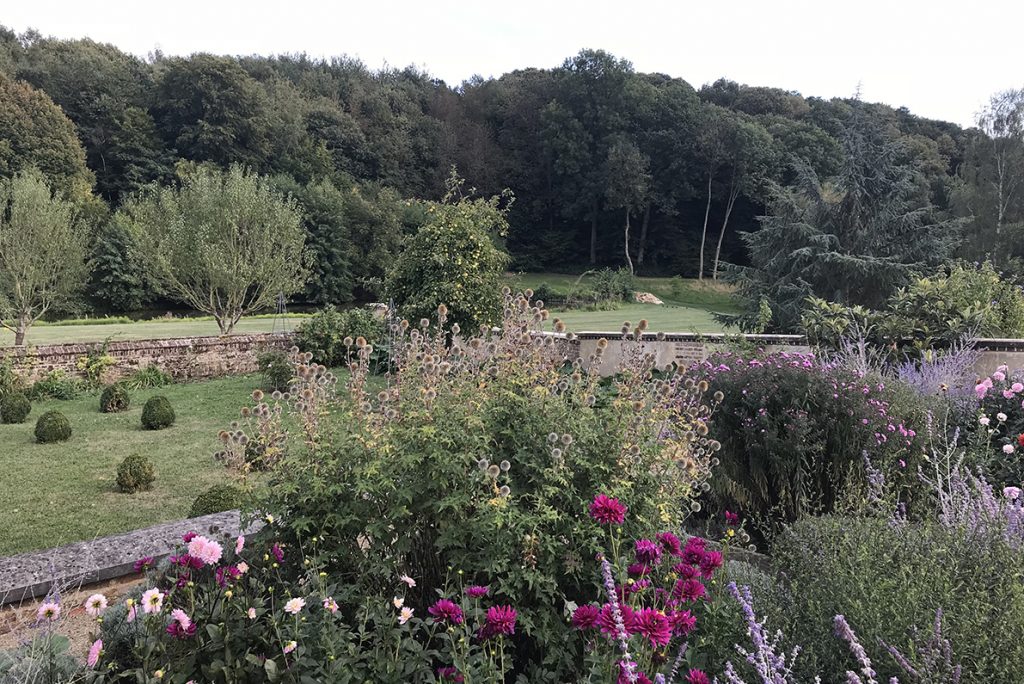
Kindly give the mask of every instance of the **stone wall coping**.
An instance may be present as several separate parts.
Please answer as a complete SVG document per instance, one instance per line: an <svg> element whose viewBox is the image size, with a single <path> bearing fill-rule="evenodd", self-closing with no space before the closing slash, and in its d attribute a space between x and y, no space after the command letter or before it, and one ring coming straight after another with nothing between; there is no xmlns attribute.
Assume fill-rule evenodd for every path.
<svg viewBox="0 0 1024 684"><path fill-rule="evenodd" d="M15 603L45 595L55 586L63 590L69 587L75 588L133 574L135 561L150 555L158 561L182 545L182 535L188 532L195 532L231 545L240 532L239 511L235 510L200 517L163 523L146 528L49 549L29 552L0 559L0 606Z"/></svg>
<svg viewBox="0 0 1024 684"><path fill-rule="evenodd" d="M656 342L659 334L663 336L663 341L678 342L700 342L723 343L738 337L751 342L760 342L771 345L795 345L800 346L808 344L804 335L774 335L770 334L762 335L739 335L723 333L665 333L645 332L642 336L643 341ZM610 332L590 331L580 331L575 334L576 339L585 340L594 340L605 338L610 342L621 339L622 335L621 331Z"/></svg>
<svg viewBox="0 0 1024 684"><path fill-rule="evenodd" d="M107 346L108 352L125 351L136 351L150 349L171 349L176 348L229 346L256 343L264 341L276 341L290 337L292 333L283 332L279 333L256 333L220 336L199 336L110 341ZM65 343L45 345L31 345L19 348L12 346L0 347L0 352L6 352L18 356L56 356L70 354L84 354L101 346L102 342L90 343Z"/></svg>

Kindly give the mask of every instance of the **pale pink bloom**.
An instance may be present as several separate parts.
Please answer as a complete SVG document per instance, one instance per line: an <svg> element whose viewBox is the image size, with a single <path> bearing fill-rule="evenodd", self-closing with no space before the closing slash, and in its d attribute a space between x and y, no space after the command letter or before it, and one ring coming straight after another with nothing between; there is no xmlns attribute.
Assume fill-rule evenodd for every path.
<svg viewBox="0 0 1024 684"><path fill-rule="evenodd" d="M416 581L407 575L403 574L398 578L409 587L412 588L416 586Z"/></svg>
<svg viewBox="0 0 1024 684"><path fill-rule="evenodd" d="M95 667L99 661L99 660L103 646L103 641L98 639L94 641L89 650L87 660L87 666L91 668Z"/></svg>
<svg viewBox="0 0 1024 684"><path fill-rule="evenodd" d="M126 622L131 623L134 621L137 615L137 607L134 605L130 605L127 614L126 618Z"/></svg>
<svg viewBox="0 0 1024 684"><path fill-rule="evenodd" d="M333 614L337 613L339 609L337 602L331 597L329 597L324 600L323 605L324 608Z"/></svg>
<svg viewBox="0 0 1024 684"><path fill-rule="evenodd" d="M254 620L257 617L255 608L250 607L247 612L247 616L250 620Z"/></svg>
<svg viewBox="0 0 1024 684"><path fill-rule="evenodd" d="M401 609L404 604L404 598L400 597L395 597L393 600L393 604L396 609Z"/></svg>
<svg viewBox="0 0 1024 684"><path fill-rule="evenodd" d="M295 615L301 611L305 605L304 599L300 598L293 598L286 602L284 608L285 612Z"/></svg>
<svg viewBox="0 0 1024 684"><path fill-rule="evenodd" d="M40 620L55 621L59 618L61 611L59 604L55 602L48 601L41 604L37 612L37 618Z"/></svg>
<svg viewBox="0 0 1024 684"><path fill-rule="evenodd" d="M191 626L192 622L189 616L181 609L174 609L171 613L172 619L179 624L181 628L186 630Z"/></svg>
<svg viewBox="0 0 1024 684"><path fill-rule="evenodd" d="M142 598L142 603L143 611L148 614L160 612L165 595L157 589L153 588L143 593Z"/></svg>
<svg viewBox="0 0 1024 684"><path fill-rule="evenodd" d="M241 553L244 547L245 539L244 535L239 535L236 540L235 551L236 556Z"/></svg>
<svg viewBox="0 0 1024 684"><path fill-rule="evenodd" d="M1005 413L999 412L996 417L997 419L1000 423L1005 422L1006 422L1007 418L1007 416Z"/></svg>
<svg viewBox="0 0 1024 684"><path fill-rule="evenodd" d="M1020 392L1024 391L1024 383L1016 382L1011 385L1011 390L1016 393L1020 393Z"/></svg>
<svg viewBox="0 0 1024 684"><path fill-rule="evenodd" d="M1003 382L1006 378L1005 374L1001 371L998 370L990 377L997 382Z"/></svg>
<svg viewBox="0 0 1024 684"><path fill-rule="evenodd" d="M1019 499L1022 493L1021 488L1012 486L1006 486L1002 491L1003 495L1007 498L1013 500Z"/></svg>
<svg viewBox="0 0 1024 684"><path fill-rule="evenodd" d="M239 563L235 566L237 570L240 575L244 574L248 571L249 567L244 561Z"/></svg>
<svg viewBox="0 0 1024 684"><path fill-rule="evenodd" d="M93 617L98 617L105 611L108 605L107 600L103 594L96 593L87 598L84 604L87 614Z"/></svg>
<svg viewBox="0 0 1024 684"><path fill-rule="evenodd" d="M1016 395L1014 391L1008 389L1008 390L1003 390L1002 395L1004 399L1013 399Z"/></svg>
<svg viewBox="0 0 1024 684"><path fill-rule="evenodd" d="M983 399L987 393L988 387L983 383L976 385L975 390L976 394L979 399Z"/></svg>
<svg viewBox="0 0 1024 684"><path fill-rule="evenodd" d="M1002 447L1002 450L1005 454L1009 455L1014 453L1015 449L1015 447L1011 444L1007 444Z"/></svg>
<svg viewBox="0 0 1024 684"><path fill-rule="evenodd" d="M983 426L988 426L990 423L990 418L987 416L981 416L983 417L979 418L979 423Z"/></svg>
<svg viewBox="0 0 1024 684"><path fill-rule="evenodd" d="M288 654L292 652L296 649L297 645L296 641L293 640L286 643L283 649L283 654Z"/></svg>
<svg viewBox="0 0 1024 684"><path fill-rule="evenodd" d="M212 565L217 563L221 558L223 551L220 544L202 536L196 536L188 543L188 552L190 556L200 559L206 564Z"/></svg>
<svg viewBox="0 0 1024 684"><path fill-rule="evenodd" d="M413 617L414 609L407 607L403 607L400 612L398 620L400 624L404 624Z"/></svg>

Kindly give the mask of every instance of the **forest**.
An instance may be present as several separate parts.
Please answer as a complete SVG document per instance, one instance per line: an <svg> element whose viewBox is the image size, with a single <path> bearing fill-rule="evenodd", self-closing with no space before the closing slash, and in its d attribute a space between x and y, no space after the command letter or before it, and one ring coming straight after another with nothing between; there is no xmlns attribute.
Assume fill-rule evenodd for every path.
<svg viewBox="0 0 1024 684"><path fill-rule="evenodd" d="M130 258L132 235L118 219L117 207L151 184L172 185L199 167L238 165L265 177L299 203L312 256L311 277L299 299L312 304L352 302L377 297L391 259L423 221L421 200L441 198L453 167L480 196L514 195L503 242L513 269L576 272L596 267L627 268L639 274L738 280L751 302L767 295L780 279L795 291L853 304L877 304L915 268L933 268L955 258L991 262L1008 271L1019 270L1024 96L1015 90L996 95L971 129L858 98L825 99L778 88L746 86L723 78L697 88L679 77L635 71L629 61L600 50L584 50L553 69L521 69L498 77L448 84L413 68L372 70L353 58L314 59L305 55L172 57L155 52L144 59L90 39L64 40L1 29L0 42L0 176L34 167L80 207L92 230L90 309L129 312L159 300L143 269ZM854 253L852 269L863 277L886 261L885 291L861 296L826 281ZM763 230L798 225L814 202L830 205L830 194L842 193L834 211L818 210L817 222L834 223L819 240ZM777 263L771 251L784 243L789 251L818 248L822 273L812 276ZM899 224L871 232L878 216L900 216Z"/></svg>

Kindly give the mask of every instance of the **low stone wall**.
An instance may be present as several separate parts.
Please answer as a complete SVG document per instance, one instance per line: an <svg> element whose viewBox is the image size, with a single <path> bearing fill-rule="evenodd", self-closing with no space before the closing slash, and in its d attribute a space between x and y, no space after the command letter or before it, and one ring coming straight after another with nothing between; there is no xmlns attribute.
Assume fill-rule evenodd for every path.
<svg viewBox="0 0 1024 684"><path fill-rule="evenodd" d="M179 380L202 379L257 371L256 357L260 352L270 349L286 349L292 345L292 335L288 333L263 333L257 334L120 341L109 342L106 352L117 362L106 370L103 381L112 382L139 369L154 365ZM55 370L61 370L72 375L81 375L78 365L81 358L102 346L98 343L92 344L62 344L0 349L0 356L13 359L15 371L31 382Z"/></svg>

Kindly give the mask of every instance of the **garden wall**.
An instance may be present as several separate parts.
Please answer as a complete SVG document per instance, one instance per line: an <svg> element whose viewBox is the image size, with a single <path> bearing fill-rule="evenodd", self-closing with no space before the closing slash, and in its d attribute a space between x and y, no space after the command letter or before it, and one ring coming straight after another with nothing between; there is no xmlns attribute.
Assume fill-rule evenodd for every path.
<svg viewBox="0 0 1024 684"><path fill-rule="evenodd" d="M253 372L257 370L256 357L262 350L291 347L292 339L291 333L263 333L257 334L121 341L109 342L106 352L117 362L105 372L104 381L111 382L141 368L154 365L180 380L200 379ZM0 355L12 358L16 372L31 381L37 379L54 370L61 370L73 375L81 375L78 365L80 359L101 346L97 344L67 344L32 346L21 349L14 348L0 349Z"/></svg>

